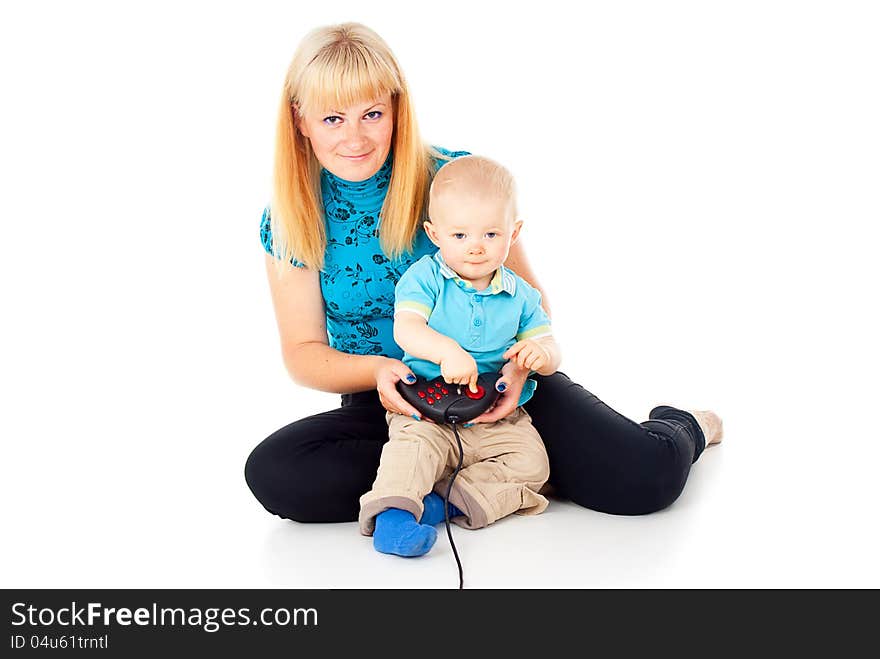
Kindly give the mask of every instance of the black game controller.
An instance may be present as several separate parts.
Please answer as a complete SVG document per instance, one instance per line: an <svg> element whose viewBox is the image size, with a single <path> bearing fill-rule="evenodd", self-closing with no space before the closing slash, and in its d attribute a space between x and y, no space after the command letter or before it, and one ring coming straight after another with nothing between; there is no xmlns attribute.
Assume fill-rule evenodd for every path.
<svg viewBox="0 0 880 659"><path fill-rule="evenodd" d="M446 383L441 376L431 380L420 377L411 385L399 380L396 386L402 397L424 416L438 423L450 423L454 420L458 423L464 423L477 417L492 407L501 394L494 387L501 374L497 373L483 373L478 376L477 385L477 392L471 392L467 385L451 385Z"/></svg>

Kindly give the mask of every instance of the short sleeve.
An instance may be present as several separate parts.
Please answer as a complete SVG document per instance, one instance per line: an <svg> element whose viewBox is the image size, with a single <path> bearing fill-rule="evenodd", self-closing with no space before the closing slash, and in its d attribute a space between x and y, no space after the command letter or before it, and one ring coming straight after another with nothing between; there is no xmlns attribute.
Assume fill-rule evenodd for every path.
<svg viewBox="0 0 880 659"><path fill-rule="evenodd" d="M516 340L533 339L551 335L551 322L541 305L541 293L529 285L520 278L517 283L518 290L523 296L523 308Z"/></svg>
<svg viewBox="0 0 880 659"><path fill-rule="evenodd" d="M455 151L436 146L431 146L432 149L442 156L442 158L434 157L433 161L435 174L446 163L459 157L471 155L470 152L461 150Z"/></svg>
<svg viewBox="0 0 880 659"><path fill-rule="evenodd" d="M439 292L438 274L433 266L434 259L427 255L408 268L401 277L395 288L395 314L403 311L416 313L428 321L435 307Z"/></svg>
<svg viewBox="0 0 880 659"><path fill-rule="evenodd" d="M265 251L273 257L277 257L274 251L274 247L271 224L271 214L268 205L263 212L260 225L260 234L261 242ZM305 265L293 257L290 263L296 267L305 267Z"/></svg>

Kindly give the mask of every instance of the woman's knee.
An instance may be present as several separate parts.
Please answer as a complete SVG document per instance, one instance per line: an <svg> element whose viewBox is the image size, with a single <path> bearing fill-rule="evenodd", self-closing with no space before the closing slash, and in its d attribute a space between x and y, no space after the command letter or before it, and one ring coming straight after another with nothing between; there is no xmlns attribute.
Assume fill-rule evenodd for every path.
<svg viewBox="0 0 880 659"><path fill-rule="evenodd" d="M678 499L683 490L686 478L679 470L659 468L646 470L638 474L603 474L592 479L570 479L562 483L552 473L550 481L559 494L584 507L609 514L633 516L654 513L669 507Z"/></svg>
<svg viewBox="0 0 880 659"><path fill-rule="evenodd" d="M314 492L309 491L305 470L309 468L299 459L289 446L282 447L270 437L253 449L245 464L245 480L252 493L267 511L283 518L301 522L313 521L309 502L314 500Z"/></svg>
<svg viewBox="0 0 880 659"><path fill-rule="evenodd" d="M376 474L382 444L387 438L383 420L379 417L384 432L376 433L374 424L346 418L340 424L335 413L308 417L279 430L261 443L252 451L245 465L245 478L253 494L268 511L287 519L304 522L344 522L357 520L359 496L368 490Z"/></svg>

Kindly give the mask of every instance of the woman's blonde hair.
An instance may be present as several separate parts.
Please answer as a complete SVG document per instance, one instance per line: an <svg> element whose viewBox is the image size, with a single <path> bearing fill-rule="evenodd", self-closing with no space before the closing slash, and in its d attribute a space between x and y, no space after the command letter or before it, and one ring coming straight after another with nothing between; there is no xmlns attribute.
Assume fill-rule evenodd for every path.
<svg viewBox="0 0 880 659"><path fill-rule="evenodd" d="M289 67L283 88L277 127L271 215L274 253L285 264L294 257L310 269L323 268L326 237L320 186L320 167L309 142L296 127L296 112L301 116L335 107L344 107L390 94L392 99L394 126L392 137L393 166L391 178L381 212L380 244L386 255L393 258L412 249L414 239L426 212L427 194L432 174L432 158L442 156L421 141L406 80L390 48L375 32L357 22L316 28L302 40Z"/></svg>

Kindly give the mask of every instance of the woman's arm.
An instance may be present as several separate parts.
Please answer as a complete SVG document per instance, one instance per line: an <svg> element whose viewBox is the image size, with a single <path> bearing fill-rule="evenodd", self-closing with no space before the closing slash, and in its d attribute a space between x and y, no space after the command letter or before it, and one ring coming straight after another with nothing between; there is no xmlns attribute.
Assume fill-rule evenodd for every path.
<svg viewBox="0 0 880 659"><path fill-rule="evenodd" d="M376 388L386 409L410 415L416 413L415 409L403 400L395 388L395 383L411 373L401 361L381 356L354 355L333 349L328 344L323 296L321 292L318 272L289 265L278 271L274 257L267 254L265 263L279 332L284 363L292 379L298 384L318 390L337 393L352 393Z"/></svg>
<svg viewBox="0 0 880 659"><path fill-rule="evenodd" d="M329 347L326 326L324 305L317 271L286 265L280 272L273 257L267 254L266 259L267 274L280 337L283 360L289 374L297 384L324 391L340 393L349 393L373 389L376 383L374 373L380 357L347 354Z"/></svg>

